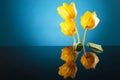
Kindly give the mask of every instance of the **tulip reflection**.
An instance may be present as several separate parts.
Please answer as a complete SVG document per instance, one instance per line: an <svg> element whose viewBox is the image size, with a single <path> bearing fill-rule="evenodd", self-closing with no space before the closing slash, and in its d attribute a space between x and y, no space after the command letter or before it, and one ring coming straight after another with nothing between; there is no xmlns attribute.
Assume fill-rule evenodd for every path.
<svg viewBox="0 0 120 80"><path fill-rule="evenodd" d="M78 55L75 51L74 51L72 46L68 46L62 49L62 53L60 58L64 61L68 62L73 61L75 61Z"/></svg>
<svg viewBox="0 0 120 80"><path fill-rule="evenodd" d="M59 73L59 75L64 77L64 79L69 78L67 77L74 78L75 78L77 71L77 67L75 63L73 62L66 62L66 63L59 67L58 75Z"/></svg>

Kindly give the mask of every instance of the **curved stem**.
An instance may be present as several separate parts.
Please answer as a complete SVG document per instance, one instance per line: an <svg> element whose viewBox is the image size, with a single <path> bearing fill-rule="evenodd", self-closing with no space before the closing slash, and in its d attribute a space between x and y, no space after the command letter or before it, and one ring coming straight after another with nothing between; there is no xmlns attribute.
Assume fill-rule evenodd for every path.
<svg viewBox="0 0 120 80"><path fill-rule="evenodd" d="M77 25L76 27L77 34L78 42L79 44L80 42L80 36L78 32Z"/></svg>
<svg viewBox="0 0 120 80"><path fill-rule="evenodd" d="M80 36L78 32L77 25L76 27L77 34L78 42L79 44L80 42ZM76 22L74 18L75 24Z"/></svg>
<svg viewBox="0 0 120 80"><path fill-rule="evenodd" d="M84 44L86 35L87 28L86 30L85 28L82 40L83 50L83 51L86 56Z"/></svg>
<svg viewBox="0 0 120 80"><path fill-rule="evenodd" d="M75 63L77 59L79 54L77 52L77 58L76 56Z"/></svg>
<svg viewBox="0 0 120 80"><path fill-rule="evenodd" d="M72 36L74 43L72 43L76 45L76 40L74 36L75 35Z"/></svg>

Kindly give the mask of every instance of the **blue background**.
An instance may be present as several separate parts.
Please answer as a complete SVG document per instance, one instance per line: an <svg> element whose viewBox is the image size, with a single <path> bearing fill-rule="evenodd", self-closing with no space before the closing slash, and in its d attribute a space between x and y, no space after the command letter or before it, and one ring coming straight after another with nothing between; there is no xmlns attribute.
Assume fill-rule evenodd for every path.
<svg viewBox="0 0 120 80"><path fill-rule="evenodd" d="M78 68L78 71L75 79L73 80L116 80L120 78L120 74L119 76L120 70L120 60L119 56L120 42L119 28L120 26L120 0L0 0L0 46L6 46L4 47L0 47L0 80L11 80L9 79L16 80L63 80L63 78L62 77L58 75L58 67L65 63L60 59L61 51L64 47L68 45L72 45L73 40L69 37L64 36L61 32L60 29L59 23L63 21L65 21L58 15L57 11L57 7L61 5L64 1L65 2L69 3L73 1L75 2L78 13L77 18L77 25L79 29L80 37L82 38L83 33L83 29L81 27L79 22L81 14L82 16L86 10L92 11L96 11L98 16L101 20L98 26L93 30L87 32L87 37L86 42L91 41L89 42L93 42L104 45L103 46L104 50L104 52L96 55L99 57L100 61L97 65L95 70L87 70L82 66L80 62L80 58L82 54L82 51L80 54L78 58L76 63ZM85 51L90 51L87 47ZM72 79L67 79L70 80Z"/></svg>
<svg viewBox="0 0 120 80"><path fill-rule="evenodd" d="M87 32L87 37L86 42L89 42L87 41L98 43L104 45L120 45L120 37L119 33L120 27L119 29L120 23L120 9L119 4L120 6L120 1L118 0L50 0L52 1L48 0L1 0L0 3L1 3L0 8L0 46L59 46L72 45L73 40L72 39L71 37L66 37L62 32L61 34L59 23L63 21L65 21L58 15L57 11L57 7L61 5L62 5L63 2L71 3L69 2L75 2L78 13L77 18L77 26L79 29L80 37L82 38L83 33L83 29L81 28L79 20L80 20L80 16L84 14L84 12L88 10L91 11L96 11L97 14L101 21L100 22L98 26L93 30Z"/></svg>

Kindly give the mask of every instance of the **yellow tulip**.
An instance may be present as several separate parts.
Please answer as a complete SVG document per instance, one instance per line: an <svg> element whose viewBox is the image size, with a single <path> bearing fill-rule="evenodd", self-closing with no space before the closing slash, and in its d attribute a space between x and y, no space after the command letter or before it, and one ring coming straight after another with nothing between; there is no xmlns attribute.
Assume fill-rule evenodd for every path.
<svg viewBox="0 0 120 80"><path fill-rule="evenodd" d="M67 77L74 78L75 78L77 71L77 67L75 63L73 62L68 62L70 63L66 63L59 67L58 75L59 73L59 75L64 77L64 79L69 78Z"/></svg>
<svg viewBox="0 0 120 80"><path fill-rule="evenodd" d="M73 50L73 46L68 46L62 49L61 59L67 62L74 61L76 60L78 54Z"/></svg>
<svg viewBox="0 0 120 80"><path fill-rule="evenodd" d="M58 13L63 19L67 20L71 19L75 19L77 14L77 12L74 2L71 2L69 6L68 4L64 2L63 5L58 7L57 9Z"/></svg>
<svg viewBox="0 0 120 80"><path fill-rule="evenodd" d="M61 31L62 32L67 36L72 36L77 32L76 29L76 25L74 21L71 20L69 21L62 22L60 23Z"/></svg>
<svg viewBox="0 0 120 80"><path fill-rule="evenodd" d="M85 68L86 69L95 69L96 66L99 61L99 59L95 53L90 52L86 52L86 56L84 53L81 58L81 63Z"/></svg>
<svg viewBox="0 0 120 80"><path fill-rule="evenodd" d="M90 30L95 28L98 24L100 20L99 19L96 14L96 12L92 12L92 13L88 11L82 16L81 17L80 22L83 28L86 29Z"/></svg>

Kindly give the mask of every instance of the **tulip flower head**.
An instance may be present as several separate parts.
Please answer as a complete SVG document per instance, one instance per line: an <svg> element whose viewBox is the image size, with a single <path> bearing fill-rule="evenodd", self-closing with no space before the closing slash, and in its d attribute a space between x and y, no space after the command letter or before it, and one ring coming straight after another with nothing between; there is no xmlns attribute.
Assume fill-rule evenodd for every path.
<svg viewBox="0 0 120 80"><path fill-rule="evenodd" d="M72 36L77 32L76 29L76 25L74 21L70 20L69 21L61 22L60 25L62 34L63 33L67 36Z"/></svg>
<svg viewBox="0 0 120 80"><path fill-rule="evenodd" d="M96 14L96 12L90 13L92 12L86 11L88 12L85 12L83 16L81 16L80 20L81 26L85 29L91 30L95 28L98 24L100 20L99 19Z"/></svg>
<svg viewBox="0 0 120 80"><path fill-rule="evenodd" d="M63 5L58 7L57 9L58 13L63 19L67 20L71 19L75 19L77 14L77 11L74 3L72 1L69 6L68 4L64 2Z"/></svg>

